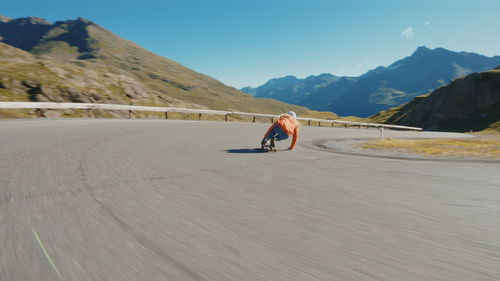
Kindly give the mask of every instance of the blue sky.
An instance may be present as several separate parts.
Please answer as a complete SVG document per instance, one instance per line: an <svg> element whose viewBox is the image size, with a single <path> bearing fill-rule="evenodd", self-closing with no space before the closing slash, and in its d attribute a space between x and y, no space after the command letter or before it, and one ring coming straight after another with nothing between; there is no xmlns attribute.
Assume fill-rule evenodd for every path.
<svg viewBox="0 0 500 281"><path fill-rule="evenodd" d="M345 0L339 1L299 0L174 0L109 1L104 0L70 1L66 0L26 0L22 1L4 1L0 7L0 14L11 18L37 16L52 21L74 19L80 16L91 20L124 38L132 41L155 53L174 60L188 67L211 76L227 84L238 88L263 84L269 79L292 74L300 78L325 73L340 75L357 76L379 65L387 65L410 54L419 46L424 45L431 48L442 47L452 50L475 52L489 56L500 55L500 0L413 0Z"/></svg>

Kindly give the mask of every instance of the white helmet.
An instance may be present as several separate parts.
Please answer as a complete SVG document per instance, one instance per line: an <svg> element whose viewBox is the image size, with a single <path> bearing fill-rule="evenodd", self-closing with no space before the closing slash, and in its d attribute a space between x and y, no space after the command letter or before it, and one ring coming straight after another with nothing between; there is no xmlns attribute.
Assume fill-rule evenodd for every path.
<svg viewBox="0 0 500 281"><path fill-rule="evenodd" d="M286 113L295 119L296 119L296 113L294 111L290 111L288 112Z"/></svg>

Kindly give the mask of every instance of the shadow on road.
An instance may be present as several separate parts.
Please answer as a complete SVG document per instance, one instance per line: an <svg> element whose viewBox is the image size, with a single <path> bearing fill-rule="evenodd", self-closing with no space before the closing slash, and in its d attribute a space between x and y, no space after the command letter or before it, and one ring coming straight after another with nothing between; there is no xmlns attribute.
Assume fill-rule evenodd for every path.
<svg viewBox="0 0 500 281"><path fill-rule="evenodd" d="M263 149L257 148L245 148L241 149L230 149L224 150L228 153L235 153L239 154L252 153L266 153L268 152L261 150Z"/></svg>

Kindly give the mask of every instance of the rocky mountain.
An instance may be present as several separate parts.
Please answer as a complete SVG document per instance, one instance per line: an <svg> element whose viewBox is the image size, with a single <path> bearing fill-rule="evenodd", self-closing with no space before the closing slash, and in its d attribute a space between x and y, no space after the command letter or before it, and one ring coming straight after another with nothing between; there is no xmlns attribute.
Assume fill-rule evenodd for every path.
<svg viewBox="0 0 500 281"><path fill-rule="evenodd" d="M489 71L470 74L452 81L449 85L441 87L434 91L429 95L422 96L414 98L411 102L405 104L379 113L369 118L369 121L390 124L396 124L421 127L427 130L470 131L480 131L486 129L492 129L500 131L500 68L497 69Z"/></svg>
<svg viewBox="0 0 500 281"><path fill-rule="evenodd" d="M1 16L0 21L0 75L0 101L57 101L110 103L185 107L245 111L268 113L277 113L293 110L302 115L309 111L305 108L268 99L264 100L255 98L226 85L210 77L187 68L176 62L150 52L130 41L121 38L97 24L82 18L51 23L43 19L34 17L13 19Z"/></svg>
<svg viewBox="0 0 500 281"><path fill-rule="evenodd" d="M287 76L280 78L271 79L263 85L256 88L248 87L242 88L241 91L260 98L273 98L288 103L299 104L307 97L317 93L320 89L329 85L339 80L340 78L330 74L323 74L316 76L312 75L304 79L298 79L294 76Z"/></svg>
<svg viewBox="0 0 500 281"><path fill-rule="evenodd" d="M451 51L441 48L431 49L424 47L419 47L412 55L397 61L387 67L380 66L358 77L337 77L327 74L323 75L329 78L318 83L313 79L286 79L287 86L272 87L275 83L268 83L277 79L272 79L267 83L256 88L243 88L243 92L251 92L257 97L275 98L318 110L324 110L333 111L342 116L354 115L355 116L366 117L391 107L403 104L420 95L427 94L439 87L448 84L451 80L471 73L489 70L500 64L500 56L488 57L472 53Z"/></svg>
<svg viewBox="0 0 500 281"><path fill-rule="evenodd" d="M11 20L9 17L4 16L0 15L0 22L7 22Z"/></svg>

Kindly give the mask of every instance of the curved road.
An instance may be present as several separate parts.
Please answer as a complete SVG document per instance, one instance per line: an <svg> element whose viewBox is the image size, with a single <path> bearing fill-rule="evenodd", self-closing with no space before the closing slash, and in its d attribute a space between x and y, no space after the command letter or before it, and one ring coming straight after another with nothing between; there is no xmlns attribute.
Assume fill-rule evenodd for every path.
<svg viewBox="0 0 500 281"><path fill-rule="evenodd" d="M21 120L0 122L0 280L398 280L500 280L500 163L397 160L341 154L315 148L311 143L317 139L378 137L378 130L303 127L296 150L273 153L258 153L255 148L270 124L261 124L152 120ZM458 134L388 132L388 136L411 137L464 137Z"/></svg>

